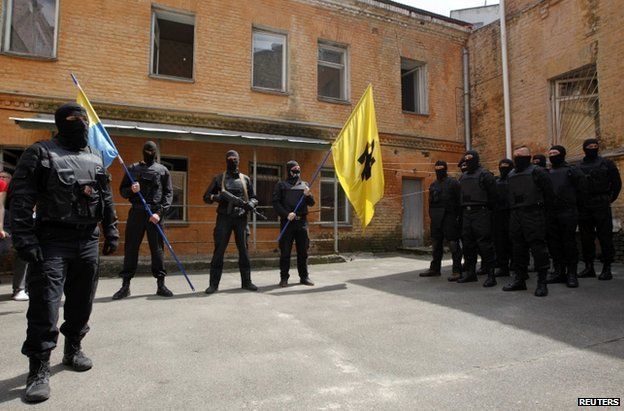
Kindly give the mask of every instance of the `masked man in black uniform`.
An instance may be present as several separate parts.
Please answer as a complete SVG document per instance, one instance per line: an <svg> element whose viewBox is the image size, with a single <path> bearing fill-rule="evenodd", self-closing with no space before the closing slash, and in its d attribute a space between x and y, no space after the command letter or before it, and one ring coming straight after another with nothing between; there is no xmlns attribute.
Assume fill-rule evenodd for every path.
<svg viewBox="0 0 624 411"><path fill-rule="evenodd" d="M532 158L532 163L544 169L546 169L547 165L546 156L542 154L535 154Z"/></svg>
<svg viewBox="0 0 624 411"><path fill-rule="evenodd" d="M448 167L446 161L438 160L435 165L436 180L429 186L429 203L430 229L433 249L432 256L433 258L429 270L420 274L421 277L427 277L440 276L441 264L443 253L443 243L444 239L448 240L453 262L452 275L448 281L457 281L461 276L461 263L462 253L459 241L460 234L459 217L461 212L460 203L460 186L456 179L448 176Z"/></svg>
<svg viewBox="0 0 624 411"><path fill-rule="evenodd" d="M482 264L487 275L487 279L483 283L483 287L491 287L497 284L494 273L495 265L495 254L492 239L492 229L491 210L497 198L495 177L488 171L480 166L478 152L470 150L464 155L466 170L459 179L461 194L462 220L462 241L466 265L466 269L457 283L477 281L476 269L477 255L480 254L482 258Z"/></svg>
<svg viewBox="0 0 624 411"><path fill-rule="evenodd" d="M257 291L257 287L251 282L250 261L247 247L248 229L248 212L254 209L258 203L249 177L239 172L239 165L240 157L236 151L231 150L226 153L226 162L227 170L223 173L215 176L205 192L203 199L207 204L218 203L216 225L214 231L214 238L215 248L211 262L210 275L210 285L206 290L206 294L212 294L218 290L223 268L223 258L233 231L239 255L239 267L241 278L241 288L251 291Z"/></svg>
<svg viewBox="0 0 624 411"><path fill-rule="evenodd" d="M85 110L74 102L62 106L55 112L55 121L59 132L52 140L39 142L29 147L21 157L15 171L10 189L10 208L13 243L20 257L31 265L27 280L30 300L27 315L28 327L22 353L29 357L30 366L25 396L27 402L48 400L50 394L49 379L50 375L49 362L51 351L56 347L59 331L57 327L61 298L65 293L64 322L59 330L65 337L63 363L78 371L86 371L92 367L92 362L81 350L81 341L89 330L88 324L98 280L98 258L99 221L105 238L103 254L111 254L117 249L118 241L117 218L106 172L99 154L87 146L89 121ZM36 206L37 218L33 220L33 211Z"/></svg>
<svg viewBox="0 0 624 411"><path fill-rule="evenodd" d="M618 198L622 185L619 171L613 162L598 155L599 145L597 139L586 139L583 144L585 155L579 167L588 178L588 189L587 194L580 203L579 218L579 225L581 236L583 260L585 264L584 270L579 274L579 278L592 277L596 276L593 263L596 255L595 246L595 239L597 235L601 248L603 265L599 280L612 280L611 267L615 254L612 236L613 225L610 204Z"/></svg>
<svg viewBox="0 0 624 411"><path fill-rule="evenodd" d="M504 291L526 290L526 283L529 260L529 249L533 255L538 278L535 296L543 297L548 294L546 279L550 264L546 241L546 210L551 207L554 195L551 181L545 169L531 163L530 150L526 147L520 147L514 153L514 170L508 174L508 185L509 201L511 210L509 231L512 242L512 261L514 272L514 277L511 283L503 287Z"/></svg>
<svg viewBox="0 0 624 411"><path fill-rule="evenodd" d="M151 268L152 274L157 280L157 296L170 297L174 295L165 285L166 270L164 264L164 243L156 225L162 226L164 216L171 206L173 198L172 182L168 169L157 162L158 148L154 142L149 141L144 144L143 151L143 161L131 165L128 169L136 183L132 183L126 174L120 184L120 192L122 196L130 201L132 205L129 211L125 234L125 245L124 266L120 274L123 278L122 286L113 296L114 300L122 299L130 295L130 282L136 272L140 245L146 232L151 254ZM143 196L153 214L149 216L139 196L139 191Z"/></svg>
<svg viewBox="0 0 624 411"><path fill-rule="evenodd" d="M497 198L494 209L493 216L493 236L495 248L497 265L498 269L495 276L509 276L509 269L511 253L511 241L509 235L509 219L510 213L508 197L508 182L507 178L513 167L513 161L509 159L502 159L499 163L499 168L500 176L496 178Z"/></svg>
<svg viewBox="0 0 624 411"><path fill-rule="evenodd" d="M547 237L548 247L553 260L554 271L548 276L547 283L566 283L569 288L578 287L577 273L578 253L576 242L576 229L578 221L578 201L585 196L586 188L586 179L584 173L578 168L565 162L566 149L562 146L556 145L549 150L549 157L552 167L548 172L555 194L553 206L547 216Z"/></svg>
<svg viewBox="0 0 624 411"><path fill-rule="evenodd" d="M286 287L289 279L290 259L293 241L296 245L297 255L297 267L301 284L311 286L315 285L309 278L307 263L309 243L307 216L309 206L313 206L315 202L307 183L301 180L301 170L299 165L296 161L292 160L287 163L286 168L288 175L287 179L276 184L272 197L272 206L280 217L280 231L290 221L279 242L280 252L280 287ZM305 196L296 214L294 210L302 196Z"/></svg>

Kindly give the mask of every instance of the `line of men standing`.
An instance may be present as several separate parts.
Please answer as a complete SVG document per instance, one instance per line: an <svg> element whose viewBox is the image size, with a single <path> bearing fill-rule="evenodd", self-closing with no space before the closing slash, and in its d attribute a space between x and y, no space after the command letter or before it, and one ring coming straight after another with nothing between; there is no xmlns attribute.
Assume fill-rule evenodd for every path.
<svg viewBox="0 0 624 411"><path fill-rule="evenodd" d="M462 171L459 180L448 176L448 164L442 160L435 163L436 180L429 187L429 208L433 249L433 258L429 270L419 275L423 277L440 276L444 240L448 240L453 262L452 274L447 280L462 283L477 281L476 263L480 254L484 273L488 276L482 286L491 288L497 284L496 277L513 274L511 282L503 287L504 291L526 290L530 252L533 256L537 280L536 296L547 296L549 283L566 283L568 287L579 287L577 278L595 277L594 261L596 257L595 240L597 235L601 247L602 271L598 278L602 280L612 280L611 265L615 255L612 237L612 217L610 204L616 200L621 189L621 181L618 169L612 161L598 155L599 145L597 139L588 139L582 144L585 156L578 166L566 163L566 148L557 144L547 152L552 168L546 168L546 157L542 155L531 156L530 150L523 146L514 151L513 160L503 158L498 165L500 174L497 178L480 164L479 154L472 150L466 152L458 165ZM577 275L578 253L575 233L578 225L581 235L582 257L586 267ZM553 271L548 273L551 257L553 261ZM465 265L460 264L463 255Z"/></svg>

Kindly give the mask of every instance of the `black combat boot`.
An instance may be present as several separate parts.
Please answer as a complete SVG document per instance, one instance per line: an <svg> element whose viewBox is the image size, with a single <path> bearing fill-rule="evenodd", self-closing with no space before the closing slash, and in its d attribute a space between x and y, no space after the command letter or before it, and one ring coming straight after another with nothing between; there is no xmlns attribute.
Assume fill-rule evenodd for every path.
<svg viewBox="0 0 624 411"><path fill-rule="evenodd" d="M463 271L460 278L457 281L457 283L461 283L474 282L478 281L476 272L474 267L467 267L467 270Z"/></svg>
<svg viewBox="0 0 624 411"><path fill-rule="evenodd" d="M82 372L91 369L93 365L92 361L81 351L81 345L80 341L72 341L66 338L64 346L64 355L62 361L63 364L72 367L76 371Z"/></svg>
<svg viewBox="0 0 624 411"><path fill-rule="evenodd" d="M165 278L163 277L158 277L157 280L157 295L165 297L172 297L173 293L167 288L164 282L165 282Z"/></svg>
<svg viewBox="0 0 624 411"><path fill-rule="evenodd" d="M50 396L50 389L49 380L50 376L49 361L49 353L41 358L29 357L29 371L25 393L24 400L31 403L46 401Z"/></svg>
<svg viewBox="0 0 624 411"><path fill-rule="evenodd" d="M206 294L212 294L218 291L218 286L216 286L210 285L205 291Z"/></svg>
<svg viewBox="0 0 624 411"><path fill-rule="evenodd" d="M287 287L288 285L288 278L281 278L279 284L280 287Z"/></svg>
<svg viewBox="0 0 624 411"><path fill-rule="evenodd" d="M547 270L540 270L538 272L537 287L535 291L534 295L538 297L544 297L548 295L548 292L546 280L547 274Z"/></svg>
<svg viewBox="0 0 624 411"><path fill-rule="evenodd" d="M519 273L515 273L512 277L512 281L508 284L503 287L502 290L505 291L520 291L527 290L526 282L524 278L525 277L521 278L518 274Z"/></svg>
<svg viewBox="0 0 624 411"><path fill-rule="evenodd" d="M546 281L547 284L563 283L567 282L565 270L565 264L555 263L554 268L552 272L548 274Z"/></svg>
<svg viewBox="0 0 624 411"><path fill-rule="evenodd" d="M250 273L241 273L241 288L246 290L253 291L257 291L258 287L252 283Z"/></svg>
<svg viewBox="0 0 624 411"><path fill-rule="evenodd" d="M599 280L610 280L613 278L611 270L611 264L609 263L604 263L603 266L601 273L598 277Z"/></svg>
<svg viewBox="0 0 624 411"><path fill-rule="evenodd" d="M483 287L492 287L498 284L495 278L495 272L494 268L489 268L486 270L487 274L487 279L483 282Z"/></svg>
<svg viewBox="0 0 624 411"><path fill-rule="evenodd" d="M583 270L578 274L578 278L587 278L596 277L596 273L595 271L593 262L587 262L586 260L584 270Z"/></svg>
<svg viewBox="0 0 624 411"><path fill-rule="evenodd" d="M309 286L314 286L314 282L311 281L309 277L305 277L300 279L300 284L306 285Z"/></svg>
<svg viewBox="0 0 624 411"><path fill-rule="evenodd" d="M567 287L571 288L575 288L579 286L578 280L577 277L577 265L576 263L572 263L568 265L566 276L566 283Z"/></svg>
<svg viewBox="0 0 624 411"><path fill-rule="evenodd" d="M130 279L124 278L122 283L122 287L114 294L112 298L113 300L117 300L125 298L131 295L130 290Z"/></svg>
<svg viewBox="0 0 624 411"><path fill-rule="evenodd" d="M434 268L429 268L428 270L419 274L420 277L433 277L440 276L441 274L439 268L438 270L432 269Z"/></svg>
<svg viewBox="0 0 624 411"><path fill-rule="evenodd" d="M454 282L458 281L461 277L461 272L453 272L451 276L446 279L450 282Z"/></svg>

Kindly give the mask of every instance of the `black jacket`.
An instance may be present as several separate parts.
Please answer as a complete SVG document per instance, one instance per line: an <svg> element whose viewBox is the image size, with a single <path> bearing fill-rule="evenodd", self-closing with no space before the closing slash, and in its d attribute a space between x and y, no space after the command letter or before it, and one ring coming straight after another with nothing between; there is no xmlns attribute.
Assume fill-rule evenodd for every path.
<svg viewBox="0 0 624 411"><path fill-rule="evenodd" d="M139 162L131 165L128 169L134 180L140 184L141 189L140 191L153 213L157 213L161 216L167 212L171 206L173 199L173 191L171 177L168 169L161 164L155 162L149 166L143 162ZM120 193L123 198L129 199L133 206L139 208L144 208L139 195L132 192L130 179L125 174L120 185Z"/></svg>
<svg viewBox="0 0 624 411"><path fill-rule="evenodd" d="M283 181L279 181L275 187L272 196L272 203L273 207L277 213L282 219L286 219L289 213L294 211L296 206L303 194L304 187L308 184L300 179L288 179ZM313 206L315 201L312 195L305 197L297 211L297 216L303 217L308 214L308 206Z"/></svg>
<svg viewBox="0 0 624 411"><path fill-rule="evenodd" d="M235 173L225 172L225 180L223 172L214 176L203 197L204 202L208 204L214 203L210 196L219 194L223 188L222 187L222 181L224 181L226 190L244 201L249 201L254 208L258 203L250 178L244 174L242 179L241 174L237 172ZM217 214L228 215L228 207L229 203L221 198L218 205ZM244 198L243 181L246 187L248 196L248 200Z"/></svg>

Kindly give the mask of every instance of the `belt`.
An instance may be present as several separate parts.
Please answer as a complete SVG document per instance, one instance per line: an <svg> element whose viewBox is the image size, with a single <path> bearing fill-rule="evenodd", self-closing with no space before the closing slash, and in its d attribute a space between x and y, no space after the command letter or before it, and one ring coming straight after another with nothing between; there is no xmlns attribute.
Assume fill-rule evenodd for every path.
<svg viewBox="0 0 624 411"><path fill-rule="evenodd" d="M83 224L73 223L68 223L53 221L43 221L39 224L44 227L51 227L65 229L72 229L79 230L92 229L96 227L98 223L87 223Z"/></svg>
<svg viewBox="0 0 624 411"><path fill-rule="evenodd" d="M481 210L489 208L485 205L466 205L468 206L463 206L463 209L466 210Z"/></svg>

